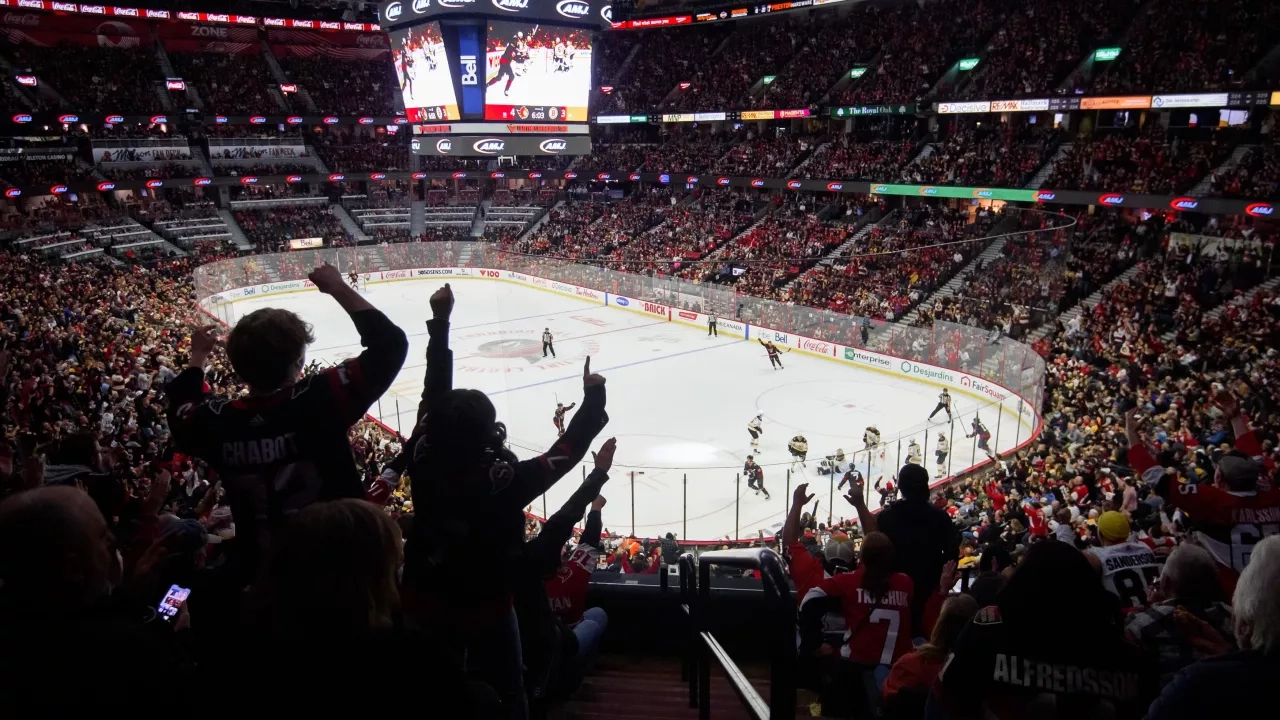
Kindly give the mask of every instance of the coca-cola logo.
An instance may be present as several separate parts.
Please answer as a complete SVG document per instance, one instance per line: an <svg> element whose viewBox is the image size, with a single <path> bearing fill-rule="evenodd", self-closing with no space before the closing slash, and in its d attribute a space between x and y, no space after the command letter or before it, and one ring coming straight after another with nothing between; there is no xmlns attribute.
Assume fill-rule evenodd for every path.
<svg viewBox="0 0 1280 720"><path fill-rule="evenodd" d="M298 88L297 84L293 83L280 83L280 89L282 93L289 94L298 93Z"/></svg>
<svg viewBox="0 0 1280 720"><path fill-rule="evenodd" d="M293 184L302 182L302 176L298 174L293 174L286 177L286 183Z"/></svg>
<svg viewBox="0 0 1280 720"><path fill-rule="evenodd" d="M208 186L212 184L212 178L206 177L198 177L193 180L193 185L198 186Z"/></svg>
<svg viewBox="0 0 1280 720"><path fill-rule="evenodd" d="M40 15L8 12L4 16L4 24L28 27L38 27L40 24Z"/></svg>
<svg viewBox="0 0 1280 720"><path fill-rule="evenodd" d="M801 340L801 349L818 354L831 354L833 346L828 343L805 338Z"/></svg>
<svg viewBox="0 0 1280 720"><path fill-rule="evenodd" d="M386 177L385 173L380 172L370 173L370 180L384 180Z"/></svg>
<svg viewBox="0 0 1280 720"><path fill-rule="evenodd" d="M360 35L357 39L357 46L364 48L385 48L387 44L387 40L386 36L376 35Z"/></svg>
<svg viewBox="0 0 1280 720"><path fill-rule="evenodd" d="M60 184L59 185L50 186L49 192L52 194L65 194L68 190L68 186Z"/></svg>
<svg viewBox="0 0 1280 720"><path fill-rule="evenodd" d="M165 181L157 179L153 179L146 182L146 187L153 189L163 187Z"/></svg>

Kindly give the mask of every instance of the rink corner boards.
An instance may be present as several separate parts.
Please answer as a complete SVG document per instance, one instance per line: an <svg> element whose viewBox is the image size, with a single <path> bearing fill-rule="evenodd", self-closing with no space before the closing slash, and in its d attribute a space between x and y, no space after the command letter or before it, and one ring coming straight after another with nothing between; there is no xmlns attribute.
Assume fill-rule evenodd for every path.
<svg viewBox="0 0 1280 720"><path fill-rule="evenodd" d="M1002 385L963 372L898 357L770 329L732 319L717 317L717 332L746 340L764 339L791 350L837 362L843 365L881 373L955 391L979 400L987 407L997 405L1029 431L1028 443L1040 433L1041 419L1026 400ZM364 273L366 282L372 284L418 280L483 280L508 282L552 293L576 298L586 303L610 306L655 319L706 329L710 316L658 303L574 285L518 271L471 267L465 268L415 268ZM216 306L259 297L312 290L315 286L308 280L294 280L230 289L199 300L201 309L219 321Z"/></svg>

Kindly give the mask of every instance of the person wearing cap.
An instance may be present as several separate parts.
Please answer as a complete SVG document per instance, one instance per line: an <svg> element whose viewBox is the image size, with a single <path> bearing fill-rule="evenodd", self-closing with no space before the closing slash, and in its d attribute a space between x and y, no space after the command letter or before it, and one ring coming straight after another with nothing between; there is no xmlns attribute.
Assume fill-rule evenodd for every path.
<svg viewBox="0 0 1280 720"><path fill-rule="evenodd" d="M1148 590L1155 586L1160 574L1160 561L1148 545L1132 540L1129 520L1122 512L1108 511L1100 515L1096 524L1101 547L1090 547L1086 553L1087 560L1100 572L1104 587L1119 598L1121 608L1126 612L1132 612L1147 606Z"/></svg>
<svg viewBox="0 0 1280 720"><path fill-rule="evenodd" d="M1248 564L1253 548L1263 537L1267 527L1274 528L1280 520L1280 490L1259 488L1259 481L1264 467L1253 458L1262 452L1256 437L1241 413L1237 399L1227 391L1215 397L1215 403L1229 421L1236 438L1236 449L1225 454L1217 461L1213 483L1175 483L1143 445L1134 409L1125 414L1125 428L1130 448L1128 454L1130 464L1167 504L1188 514L1197 540L1218 562L1224 591L1232 593L1240 574Z"/></svg>
<svg viewBox="0 0 1280 720"><path fill-rule="evenodd" d="M885 534L894 545L895 571L904 573L912 579L914 589L912 611L913 627L920 627L925 605L937 586L944 564L957 560L960 541L958 531L945 511L933 505L929 500L929 472L919 465L907 464L899 471L899 487L902 498L886 506L876 518L878 529Z"/></svg>

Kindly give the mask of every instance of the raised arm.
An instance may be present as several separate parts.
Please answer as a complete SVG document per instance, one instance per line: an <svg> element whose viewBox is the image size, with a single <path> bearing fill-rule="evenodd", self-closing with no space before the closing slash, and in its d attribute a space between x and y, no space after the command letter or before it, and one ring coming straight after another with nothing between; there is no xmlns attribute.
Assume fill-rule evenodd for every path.
<svg viewBox="0 0 1280 720"><path fill-rule="evenodd" d="M791 506L784 524L782 535L782 547L786 548L798 540L800 532L800 521L804 505L815 496L807 494L808 483L803 483L794 488Z"/></svg>
<svg viewBox="0 0 1280 720"><path fill-rule="evenodd" d="M616 439L610 438L603 445L598 453L594 453L595 468L559 510L548 518L537 538L530 542L532 554L545 569L553 568L560 561L560 549L571 536L574 524L583 514L588 504L599 498L600 490L608 479L608 473L616 447ZM597 526L594 546L599 544L599 530ZM599 517L598 509L595 514Z"/></svg>
<svg viewBox="0 0 1280 720"><path fill-rule="evenodd" d="M584 457L590 444L608 422L608 417L605 411L605 377L590 373L590 357L584 364L584 400L580 410L574 415L565 432L547 452L535 458L517 463L511 491L508 495L510 504L516 507L523 508L548 489Z"/></svg>

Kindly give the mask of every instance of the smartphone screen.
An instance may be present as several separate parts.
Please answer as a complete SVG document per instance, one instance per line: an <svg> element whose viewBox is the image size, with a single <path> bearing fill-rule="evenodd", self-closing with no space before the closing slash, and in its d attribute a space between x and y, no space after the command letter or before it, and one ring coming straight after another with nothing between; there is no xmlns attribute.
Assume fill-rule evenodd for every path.
<svg viewBox="0 0 1280 720"><path fill-rule="evenodd" d="M159 604L157 610L160 616L167 622L173 622L190 595L191 590L175 584L171 586Z"/></svg>

